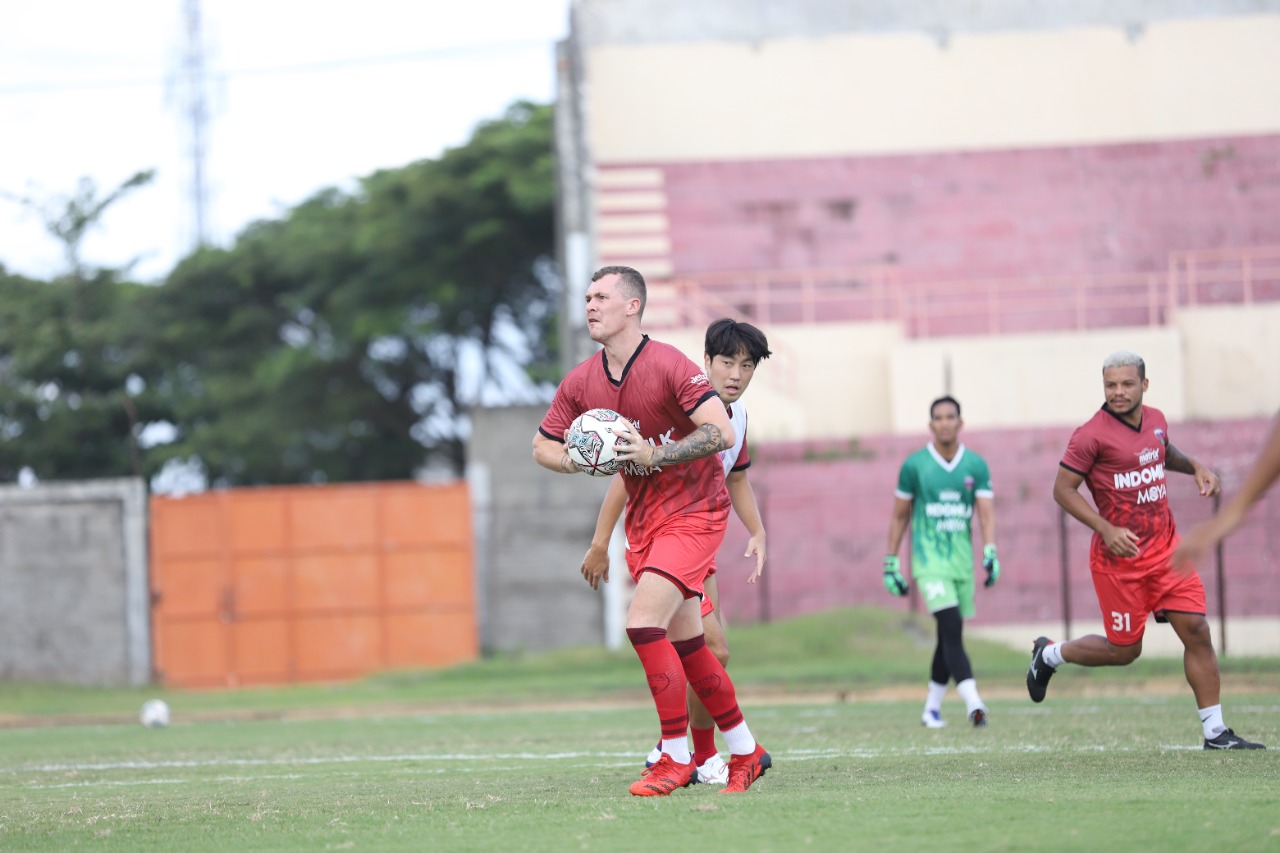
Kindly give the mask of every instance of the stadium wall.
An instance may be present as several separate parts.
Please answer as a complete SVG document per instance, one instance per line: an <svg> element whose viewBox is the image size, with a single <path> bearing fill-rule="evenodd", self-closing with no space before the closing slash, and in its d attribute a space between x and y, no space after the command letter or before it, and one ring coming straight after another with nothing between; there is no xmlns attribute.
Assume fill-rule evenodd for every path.
<svg viewBox="0 0 1280 853"><path fill-rule="evenodd" d="M1101 402L1101 362L1110 351L1130 348L1145 357L1153 396L1171 420L1247 419L1266 416L1280 408L1280 339L1272 332L1280 326L1280 302L1241 306L1211 306L1183 309L1174 324L1061 333L909 339L898 325L888 323L781 325L763 327L776 354L761 365L747 398L753 440L760 443L806 441L850 441L868 435L921 433L926 424L929 401L948 391L961 400L970 429L995 430L1070 424ZM701 362L703 330L685 328L656 334Z"/></svg>
<svg viewBox="0 0 1280 853"><path fill-rule="evenodd" d="M579 123L566 123L557 146L581 151L581 169L565 176L562 195L585 206L594 262L632 264L654 279L704 271L893 265L908 281L1159 269L1172 251L1280 243L1280 103L1261 103L1252 94L1262 81L1280 78L1280 2L1040 3L1001 0L973 3L708 2L692 7L653 0L580 0L575 6L571 51L577 84L558 95Z"/></svg>

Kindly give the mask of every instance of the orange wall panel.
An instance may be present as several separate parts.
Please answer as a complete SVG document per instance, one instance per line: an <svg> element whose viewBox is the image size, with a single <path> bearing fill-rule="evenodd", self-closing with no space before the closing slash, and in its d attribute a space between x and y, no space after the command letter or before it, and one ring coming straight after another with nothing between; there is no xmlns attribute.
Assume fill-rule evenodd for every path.
<svg viewBox="0 0 1280 853"><path fill-rule="evenodd" d="M152 501L150 513L152 544L153 549L166 555L202 555L219 552L225 539L225 533L215 497L205 495Z"/></svg>
<svg viewBox="0 0 1280 853"><path fill-rule="evenodd" d="M230 489L187 498L151 498L153 656L158 676L172 686L230 686L350 678L388 667L439 666L475 659L479 655L469 497L465 484L372 483L368 484Z"/></svg>
<svg viewBox="0 0 1280 853"><path fill-rule="evenodd" d="M222 596L225 586L222 560L211 559L184 559L165 560L163 574L158 580L163 591L159 601L168 616L216 616L221 610L224 603Z"/></svg>
<svg viewBox="0 0 1280 853"><path fill-rule="evenodd" d="M154 664L166 683L204 686L221 683L229 665L226 633L221 623L208 621L174 621L159 624L155 632L156 650Z"/></svg>
<svg viewBox="0 0 1280 853"><path fill-rule="evenodd" d="M282 557L259 558L248 557L235 560L232 583L234 615L238 618L286 613L292 601L291 586L291 569L289 561Z"/></svg>
<svg viewBox="0 0 1280 853"><path fill-rule="evenodd" d="M225 505L228 533L228 546L237 553L252 552L278 552L288 547L288 531L285 515L286 504L272 491L264 490L264 494L248 494L238 495L226 501Z"/></svg>
<svg viewBox="0 0 1280 853"><path fill-rule="evenodd" d="M349 550L378 544L377 492L366 486L334 487L334 491L317 488L301 492L290 499L288 520L294 544L304 544L309 549L336 549Z"/></svg>
<svg viewBox="0 0 1280 853"><path fill-rule="evenodd" d="M346 555L310 555L298 557L294 562L294 602L301 611L372 609L379 605L378 567L376 557L370 554L350 554Z"/></svg>
<svg viewBox="0 0 1280 853"><path fill-rule="evenodd" d="M436 666L446 666L473 660L476 656L474 642L476 627L474 615L470 613L419 614L394 614L387 619L388 660L392 666L402 667L419 666L425 660Z"/></svg>
<svg viewBox="0 0 1280 853"><path fill-rule="evenodd" d="M349 677L370 672L381 659L381 619L373 616L305 616L295 621L297 643L297 666L300 676L318 678Z"/></svg>
<svg viewBox="0 0 1280 853"><path fill-rule="evenodd" d="M292 646L289 636L291 624L289 620L282 618L238 622L231 625L232 645L232 668L239 683L279 683L289 680L293 671Z"/></svg>

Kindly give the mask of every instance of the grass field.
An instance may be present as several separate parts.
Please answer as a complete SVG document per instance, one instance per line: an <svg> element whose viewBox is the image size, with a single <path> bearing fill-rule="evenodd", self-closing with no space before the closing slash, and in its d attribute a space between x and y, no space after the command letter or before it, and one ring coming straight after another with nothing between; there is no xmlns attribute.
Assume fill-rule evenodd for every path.
<svg viewBox="0 0 1280 853"><path fill-rule="evenodd" d="M773 755L775 767L744 796L721 795L711 786L695 786L663 799L634 799L626 791L657 731L651 703L634 689L639 665L627 654L588 650L492 661L443 673L396 673L350 685L207 693L75 690L25 685L0 685L0 850L248 850L641 851L667 847L675 838L735 850L1280 850L1280 752L1204 753L1190 694L1173 664L1140 661L1126 671L1062 671L1043 705L1032 705L1020 687L1026 654L979 644L970 648L991 713L991 726L979 731L963 725L963 708L952 693L943 712L953 725L933 732L918 725L929 647L925 626L876 610L858 610L732 632L736 671L750 725ZM1246 736L1280 746L1280 661L1223 661L1227 722ZM143 729L133 716L146 695L163 695L174 708L174 725L164 730Z"/></svg>

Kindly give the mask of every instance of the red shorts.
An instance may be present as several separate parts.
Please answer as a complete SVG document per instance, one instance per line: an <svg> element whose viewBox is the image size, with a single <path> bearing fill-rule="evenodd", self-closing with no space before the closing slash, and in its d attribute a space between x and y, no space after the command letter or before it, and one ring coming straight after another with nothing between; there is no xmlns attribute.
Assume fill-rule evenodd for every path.
<svg viewBox="0 0 1280 853"><path fill-rule="evenodd" d="M1102 567L1091 559L1092 579L1102 613L1107 639L1115 645L1133 645L1142 639L1148 613L1154 613L1158 622L1164 622L1167 611L1203 614L1207 613L1206 596L1201 579L1194 570L1185 575L1173 570L1168 554L1152 560L1134 561L1121 572L1116 572L1113 563Z"/></svg>
<svg viewBox="0 0 1280 853"><path fill-rule="evenodd" d="M664 576L679 588L686 599L698 596L702 601L705 615L709 601L704 593L704 583L727 529L727 513L711 517L704 515L675 516L658 529L645 548L635 548L629 544L626 557L630 574L637 582L642 573L648 571Z"/></svg>
<svg viewBox="0 0 1280 853"><path fill-rule="evenodd" d="M715 611L715 606L711 599L710 595L703 594L701 605L701 616L705 618ZM711 580L714 576L716 572L716 567L713 560L712 566L711 566L704 581L704 592L706 580Z"/></svg>

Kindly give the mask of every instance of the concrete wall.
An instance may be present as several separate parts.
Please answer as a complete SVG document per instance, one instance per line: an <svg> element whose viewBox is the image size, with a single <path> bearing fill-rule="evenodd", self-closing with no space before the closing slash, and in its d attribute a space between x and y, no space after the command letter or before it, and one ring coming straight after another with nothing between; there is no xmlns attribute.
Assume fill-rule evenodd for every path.
<svg viewBox="0 0 1280 853"><path fill-rule="evenodd" d="M531 441L546 410L545 405L476 410L468 450L469 465L468 480L475 502L476 566L482 651L532 651L574 645L601 643L604 637L604 606L602 596L589 588L580 575L581 561L590 542L601 502L608 487L608 479L556 474L537 465L532 458Z"/></svg>
<svg viewBox="0 0 1280 853"><path fill-rule="evenodd" d="M26 679L89 685L141 685L151 676L149 607L146 555L146 504L144 483L136 478L78 483L48 483L30 489L0 485L0 602L0 679Z"/></svg>
<svg viewBox="0 0 1280 853"><path fill-rule="evenodd" d="M748 2L699 3L697 14L671 7L671 15L655 14L663 3L579 2L578 30L584 49L589 147L596 162L649 162L967 150L1262 133L1280 131L1280 100L1246 96L1279 74L1280 4L1200 4L1196 15L1160 14L1169 4L1129 4L1132 15L1067 21L1036 13L1045 3L952 4L951 23L904 20L901 27L878 27L807 4ZM808 13L807 26L728 27L717 23L717 5L724 21L750 22L752 9L787 6L798 23ZM983 6L1022 7L1032 12L1021 22L966 28ZM670 20L686 22L684 31L672 31Z"/></svg>

